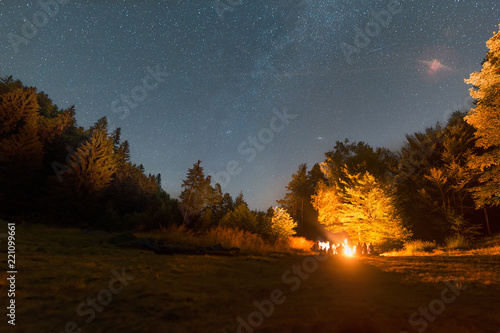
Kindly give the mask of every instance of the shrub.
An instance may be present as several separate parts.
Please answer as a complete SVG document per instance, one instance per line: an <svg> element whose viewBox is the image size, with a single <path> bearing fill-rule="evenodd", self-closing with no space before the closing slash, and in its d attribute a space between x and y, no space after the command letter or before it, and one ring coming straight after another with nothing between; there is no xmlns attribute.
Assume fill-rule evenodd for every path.
<svg viewBox="0 0 500 333"><path fill-rule="evenodd" d="M295 250L304 251L310 251L313 246L314 242L303 237L291 237L290 240L290 247Z"/></svg>
<svg viewBox="0 0 500 333"><path fill-rule="evenodd" d="M446 237L445 244L446 242L446 247L450 249L457 249L462 250L469 249L470 247L470 243L467 238L461 235L455 235L447 238Z"/></svg>
<svg viewBox="0 0 500 333"><path fill-rule="evenodd" d="M431 253L435 248L436 250L437 246L435 242L424 241L418 240L413 240L415 241L410 241L405 243L404 245L404 249L408 252L412 254L416 252L426 252Z"/></svg>
<svg viewBox="0 0 500 333"><path fill-rule="evenodd" d="M170 244L194 246L204 247L216 244L220 244L225 248L230 248L235 247L240 248L242 253L247 254L266 254L276 252L289 252L293 249L289 244L288 239L278 239L273 242L266 241L260 235L239 229L220 226L204 232L196 233L189 229L183 226L178 227L174 225L168 228L163 228L160 232L150 233L142 233L140 236L150 237L158 239ZM305 244L306 240L296 241L300 244Z"/></svg>

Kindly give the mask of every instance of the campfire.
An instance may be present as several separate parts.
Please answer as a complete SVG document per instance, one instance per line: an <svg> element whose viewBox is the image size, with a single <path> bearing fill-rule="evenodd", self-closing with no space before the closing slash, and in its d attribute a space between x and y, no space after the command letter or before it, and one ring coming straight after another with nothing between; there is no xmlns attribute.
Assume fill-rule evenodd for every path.
<svg viewBox="0 0 500 333"><path fill-rule="evenodd" d="M356 252L356 246L349 247L348 243L348 239L346 237L343 244L335 245L336 244L332 244L331 245L329 241L325 242L318 242L319 250L320 251L325 251L328 253L338 254L342 254L346 256L353 256ZM342 245L342 249L339 249L341 245ZM343 253L339 253L340 250Z"/></svg>

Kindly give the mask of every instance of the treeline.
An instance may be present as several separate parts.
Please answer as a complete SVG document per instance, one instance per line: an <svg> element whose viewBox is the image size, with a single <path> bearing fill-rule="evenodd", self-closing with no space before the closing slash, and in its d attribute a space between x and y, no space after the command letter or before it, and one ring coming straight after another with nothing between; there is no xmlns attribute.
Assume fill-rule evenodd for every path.
<svg viewBox="0 0 500 333"><path fill-rule="evenodd" d="M476 107L470 110L459 110L452 114L445 126L438 123L434 126L407 136L406 141L398 152L394 153L384 148L374 148L363 142L351 143L347 140L336 144L332 150L327 152L323 163L315 165L308 172L306 164L301 164L287 187L286 197L279 202L299 222L299 232L309 236L313 234L318 222L335 232L346 231L354 241L371 242L392 247L411 238L441 242L452 237L473 241L479 237L500 231L500 117L500 31L487 42L489 50L479 73L473 73L466 82L474 87L469 91Z"/></svg>
<svg viewBox="0 0 500 333"><path fill-rule="evenodd" d="M265 212L254 210L250 210L245 200L242 191L234 200L229 193L223 193L220 184L211 185L212 181L210 176L205 176L201 162L198 160L188 172L187 176L182 185L183 190L180 196L180 206L183 213L184 224L197 230L207 230L216 227L223 227L233 229L238 229L261 235L265 239L273 241L279 238L287 238L295 234L295 230L296 224L285 210L277 207L269 209Z"/></svg>
<svg viewBox="0 0 500 333"><path fill-rule="evenodd" d="M406 137L406 142L397 153L384 148L374 148L363 142L337 141L333 149L325 153L325 160L308 170L306 164L301 164L288 185L286 197L279 202L299 224L298 234L312 238L318 236L318 223L335 233L347 232L354 241L358 240L394 247L411 238L440 242L450 236L461 235L469 239L500 231L500 224L491 221L499 221L500 209L494 206L478 207L472 195L479 185L478 174L469 168L470 157L479 150L475 146L474 128L464 121L465 112L456 111L444 127L439 124Z"/></svg>
<svg viewBox="0 0 500 333"><path fill-rule="evenodd" d="M146 174L143 166L134 164L130 160L130 147L128 141L122 141L120 127L110 132L105 116L88 129L76 125L74 106L64 110L59 109L44 92L37 92L35 88L23 86L20 81L8 77L0 80L0 217L10 220L37 222L62 226L85 227L108 230L153 230L182 224L196 231L205 231L219 226L231 229L238 229L261 235L266 239L272 241L293 235L296 224L283 209L271 208L266 212L250 210L241 193L234 199L227 193L223 193L219 184L212 186L210 176L205 176L200 160L188 171L179 200L173 199L161 188L161 175Z"/></svg>
<svg viewBox="0 0 500 333"><path fill-rule="evenodd" d="M34 87L26 87L18 80L8 77L0 80L0 216L7 219L70 226L85 226L107 230L128 229L153 229L183 221L177 202L161 189L161 175L146 174L143 166L134 164L130 161L129 142L121 140L120 127L110 133L106 118L101 119L88 129L76 126L74 106L64 110L59 109L45 93L36 91Z"/></svg>

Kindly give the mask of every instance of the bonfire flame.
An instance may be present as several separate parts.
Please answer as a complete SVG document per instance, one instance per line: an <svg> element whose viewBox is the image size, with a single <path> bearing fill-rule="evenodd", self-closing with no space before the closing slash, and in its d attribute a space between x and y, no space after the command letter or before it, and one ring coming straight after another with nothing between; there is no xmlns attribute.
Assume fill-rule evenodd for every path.
<svg viewBox="0 0 500 333"><path fill-rule="evenodd" d="M344 249L343 254L347 256L352 256L356 253L355 248L355 246L351 247L349 247L347 237L344 241L343 247ZM335 253L336 247L333 243L331 246L329 241L325 242L318 242L319 250L322 251L326 251L328 252L331 247L334 253Z"/></svg>
<svg viewBox="0 0 500 333"><path fill-rule="evenodd" d="M348 242L347 237L344 241L345 245L344 246L344 254L348 256L353 256L354 252L355 253L354 249L353 249L348 246Z"/></svg>

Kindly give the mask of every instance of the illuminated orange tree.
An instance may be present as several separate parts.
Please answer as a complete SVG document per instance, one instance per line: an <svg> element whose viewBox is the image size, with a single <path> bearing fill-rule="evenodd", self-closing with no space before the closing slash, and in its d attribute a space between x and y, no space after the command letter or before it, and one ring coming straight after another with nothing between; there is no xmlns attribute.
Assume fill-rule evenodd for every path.
<svg viewBox="0 0 500 333"><path fill-rule="evenodd" d="M469 164L472 169L480 172L479 179L480 186L473 188L473 194L475 201L477 207L494 206L500 206L500 93L500 30L490 39L486 43L489 50L487 57L482 66L481 72L473 72L465 82L474 86L470 91L470 95L476 99L476 106L465 118L468 123L475 127L476 131L476 147L481 148L485 151L481 154L477 154L472 156Z"/></svg>
<svg viewBox="0 0 500 333"><path fill-rule="evenodd" d="M273 216L271 222L271 227L273 235L277 237L284 238L288 238L296 234L294 228L296 228L297 224L287 212L284 208L275 207Z"/></svg>
<svg viewBox="0 0 500 333"><path fill-rule="evenodd" d="M368 172L350 174L344 169L343 173L347 179L340 180L340 185L328 186L324 184L318 186L317 192L313 197L313 204L318 211L320 222L324 224L333 232L346 231L352 239L377 244L393 244L399 242L403 242L411 236L410 232L403 227L402 222L396 211L388 186L378 181Z"/></svg>

